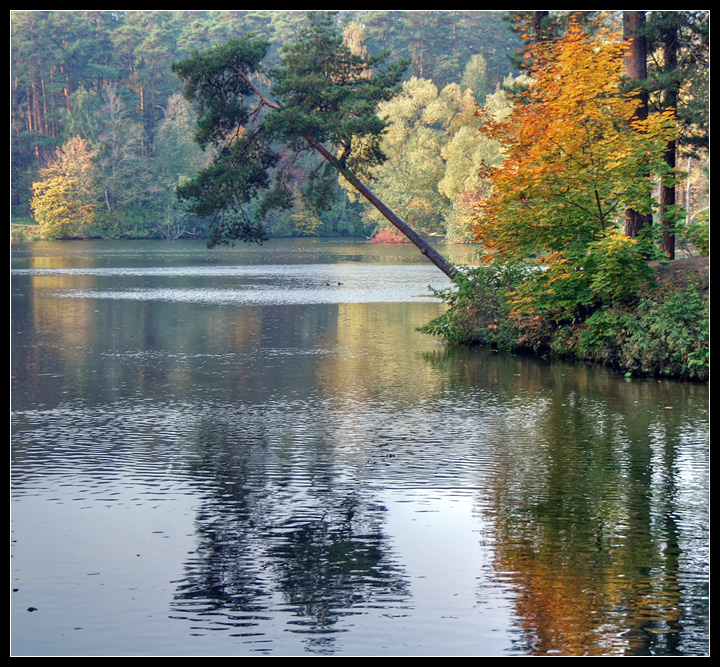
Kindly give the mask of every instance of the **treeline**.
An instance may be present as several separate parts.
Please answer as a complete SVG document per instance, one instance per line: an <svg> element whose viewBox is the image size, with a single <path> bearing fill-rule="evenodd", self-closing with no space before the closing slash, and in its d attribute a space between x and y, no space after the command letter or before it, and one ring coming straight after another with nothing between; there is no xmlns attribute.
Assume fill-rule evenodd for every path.
<svg viewBox="0 0 720 667"><path fill-rule="evenodd" d="M181 95L182 83L171 69L172 63L251 31L272 45L265 62L271 67L279 61L282 48L296 36L306 13L293 11L79 10L18 10L11 13L12 99L12 211L15 218L35 218L45 238L128 237L172 237L206 233L206 221L189 215L174 193L176 187L190 179L209 159L196 145L194 111ZM385 148L389 159L385 168L374 176L387 200L418 229L464 238L461 204L466 192L477 191L475 157L483 140L473 134L473 113L510 73L509 55L521 41L509 28L504 13L471 11L338 11L335 18L348 46L371 53L389 52L396 58L409 60L402 94L381 111L391 128ZM363 206L342 190L333 208L323 213L308 210L299 199L293 210L272 213L265 222L270 235L320 234L352 235L373 233L379 224ZM297 170L310 174L315 165L311 157L294 163Z"/></svg>

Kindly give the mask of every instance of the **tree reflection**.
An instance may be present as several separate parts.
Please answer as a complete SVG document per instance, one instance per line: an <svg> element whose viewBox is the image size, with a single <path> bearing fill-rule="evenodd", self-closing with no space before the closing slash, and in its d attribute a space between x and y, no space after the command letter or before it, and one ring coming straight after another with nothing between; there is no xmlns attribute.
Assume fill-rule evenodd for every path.
<svg viewBox="0 0 720 667"><path fill-rule="evenodd" d="M687 483L695 464L681 446L690 413L702 414L706 393L687 387L672 387L640 382L627 383L601 370L578 373L561 364L539 364L523 358L507 357L490 364L456 351L464 362L457 366L474 391L497 383L501 414L490 442L495 461L490 504L483 510L492 516L495 527L494 567L497 580L513 590L518 634L517 650L532 655L673 655L702 652L708 629L688 626L682 609L707 596L703 590L692 591L682 582L684 561L707 550L707 507L703 505L703 489ZM694 436L690 451L702 453L705 444ZM455 364L451 354L438 363ZM700 579L698 568L685 576ZM700 572L708 566L696 563Z"/></svg>
<svg viewBox="0 0 720 667"><path fill-rule="evenodd" d="M201 634L214 629L226 629L240 637L261 636L281 622L290 633L309 635L306 640L308 650L323 652L332 650L332 634L345 631L342 620L372 605L401 605L408 595L407 584L400 568L392 560L390 546L383 532L383 508L364 493L340 483L321 455L326 444L309 436L305 453L293 450L290 456L304 458L278 462L278 433L260 420L249 429L247 418L244 427L204 423L196 445L197 458L191 478L204 481L205 502L196 519L198 547L187 561L185 579L177 584L172 615L192 620Z"/></svg>

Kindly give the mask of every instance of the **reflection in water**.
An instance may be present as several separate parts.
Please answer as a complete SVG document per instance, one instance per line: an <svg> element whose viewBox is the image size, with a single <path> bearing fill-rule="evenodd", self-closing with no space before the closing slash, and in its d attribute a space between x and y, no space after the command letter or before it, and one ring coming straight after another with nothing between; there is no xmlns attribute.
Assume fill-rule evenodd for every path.
<svg viewBox="0 0 720 667"><path fill-rule="evenodd" d="M501 385L506 388L516 385L523 395L519 401L504 389L506 418L500 421L492 439L493 452L503 463L494 467L492 504L497 541L495 557L496 576L516 592L517 625L523 630L517 648L532 655L665 655L702 653L705 616L698 617L689 609L687 593L698 602L707 599L707 582L678 561L682 557L707 562L707 506L701 509L708 496L707 478L691 474L708 466L704 417L685 414L687 404L677 402L677 393L696 398L703 393L697 386L640 383L618 385L617 380L597 370L569 374L566 367L529 362L516 366L515 383L509 378ZM463 367L477 372L470 383L474 386L487 382L483 367L471 361ZM683 440L689 449L676 447ZM678 461L679 451L688 461ZM692 432L692 444L685 439Z"/></svg>
<svg viewBox="0 0 720 667"><path fill-rule="evenodd" d="M348 630L338 626L338 620L373 605L387 608L407 595L406 586L396 565L388 559L389 546L382 530L382 508L371 498L363 499L364 490L337 483L329 455L321 450L331 445L318 440L310 424L294 426L292 434L279 432L288 426L265 411L257 424L248 414L236 422L202 421L193 445L196 457L188 474L191 479L211 480L212 488L205 488L206 498L196 517L198 547L186 565L186 579L178 588L173 605L175 617L200 620L207 629L219 624L238 637L262 636L267 630L261 626L274 622L275 613L290 614L289 631L310 635L306 649L329 651L333 645L333 632ZM277 442L273 457L266 453Z"/></svg>
<svg viewBox="0 0 720 667"><path fill-rule="evenodd" d="M12 284L13 639L17 655L702 655L708 653L708 392L705 386L623 380L598 369L444 347L414 331L444 307L425 294L432 278L410 250L370 244L289 243L213 253L193 244L37 244L36 253L18 254Z"/></svg>

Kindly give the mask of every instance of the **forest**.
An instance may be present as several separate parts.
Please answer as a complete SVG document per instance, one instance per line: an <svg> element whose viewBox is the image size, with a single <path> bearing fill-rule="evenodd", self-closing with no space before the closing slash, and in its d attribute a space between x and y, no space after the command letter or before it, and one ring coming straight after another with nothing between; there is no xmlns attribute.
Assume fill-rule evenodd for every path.
<svg viewBox="0 0 720 667"><path fill-rule="evenodd" d="M267 72L277 65L283 45L291 42L306 19L305 12L286 11L176 10L168 11L32 10L11 13L12 99L12 211L14 221L39 223L41 238L171 238L207 234L207 221L191 215L175 195L175 188L190 179L209 159L195 141L195 111L182 94L183 82L172 70L173 63L249 32L270 43L263 64ZM467 116L512 73L507 55L521 45L502 12L452 11L353 11L336 12L334 19L346 42L371 53L392 52L410 60L403 74L402 94L384 111L389 124L414 136L411 154L399 155L399 146L390 137L385 150L390 159L380 179L389 203L423 232L459 234L455 209L460 193L473 185L470 164L459 165L479 150L477 145L461 147L462 137L472 129L462 127L461 115ZM319 214L304 207L298 194L294 208L270 213L263 221L269 235L370 235L379 227L372 214L339 187L334 207ZM396 193L401 160L412 160L418 167L412 195ZM83 173L84 189L72 203L63 193L72 190L72 173ZM299 177L313 169L313 157L303 157L294 167Z"/></svg>
<svg viewBox="0 0 720 667"><path fill-rule="evenodd" d="M40 224L32 229L43 238L169 238L208 234L207 220L191 214L174 193L212 159L195 142L195 107L182 95L183 81L173 70L173 63L220 45L237 36L251 34L268 42L259 81L279 63L283 48L293 41L307 17L303 11L172 10L168 11L20 10L11 12L12 97L11 198L13 220ZM451 10L403 11L351 11L334 12L333 20L349 49L373 55L388 53L405 63L400 85L392 98L378 103L377 113L385 125L381 148L386 159L369 174L374 190L397 215L420 233L445 236L451 242L475 242L474 215L492 187L485 167L503 160L507 150L487 128L478 110L497 118L509 112L529 71L521 59L535 15L529 12ZM645 62L638 76L652 111L674 107L682 129L670 145L672 164L684 170L683 181L671 190L683 215L682 245L697 241L707 217L707 12L652 12L647 16ZM399 240L378 213L338 185L332 205L323 211L313 210L301 196L302 181L316 168L318 157L303 155L293 161L296 188L291 206L266 212L262 223L269 236L316 235L378 235L378 239ZM570 19L568 12L551 12L548 17L555 32ZM586 30L596 31L597 12L584 12L578 17ZM576 73L587 71L588 63L575 62ZM529 127L528 136L538 135L547 128ZM73 174L83 174L82 185L73 186ZM617 11L606 20L623 21Z"/></svg>

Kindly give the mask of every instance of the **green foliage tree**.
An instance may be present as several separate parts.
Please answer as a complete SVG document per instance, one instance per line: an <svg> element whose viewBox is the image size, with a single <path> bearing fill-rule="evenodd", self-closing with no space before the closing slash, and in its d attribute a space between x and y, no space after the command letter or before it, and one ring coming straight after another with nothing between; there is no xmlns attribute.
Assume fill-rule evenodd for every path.
<svg viewBox="0 0 720 667"><path fill-rule="evenodd" d="M449 95L441 96L433 81L413 78L402 85L402 91L391 100L380 104L377 113L384 121L387 127L382 139L381 148L387 159L372 170L372 178L375 190L383 200L415 229L432 233L442 233L451 202L438 189L438 183L444 175L445 163L441 153L448 138L449 123L455 109L450 109ZM381 225L386 223L383 217L374 209L369 209L371 218Z"/></svg>
<svg viewBox="0 0 720 667"><path fill-rule="evenodd" d="M460 111L455 118L453 134L442 149L446 167L443 176L438 185L438 190L452 202L452 209L446 220L446 234L449 240L466 243L474 241L473 228L473 214L482 203L491 193L490 180L483 175L488 165L498 166L502 162L503 156L500 144L482 131L482 122L477 113L477 101L469 88L463 94ZM506 116L510 110L510 103L505 92L499 87L494 94L485 96L484 111L497 120Z"/></svg>
<svg viewBox="0 0 720 667"><path fill-rule="evenodd" d="M440 91L431 80L412 78L403 84L401 92L391 101L379 105L378 112L388 125L381 146L388 159L373 171L374 187L381 197L415 228L431 233L446 234L452 241L470 241L468 216L485 182L479 175L482 165L493 160L492 149L497 153L497 145L480 133L480 122L476 113L478 105L472 90L463 88L458 84L449 84ZM375 222L382 221L379 215L374 215Z"/></svg>
<svg viewBox="0 0 720 667"><path fill-rule="evenodd" d="M55 159L40 171L40 180L33 184L33 195L31 206L35 219L40 226L43 236L48 239L87 238L97 233L96 225L101 193L97 178L96 155L89 147L86 141L79 137L74 137L56 151Z"/></svg>
<svg viewBox="0 0 720 667"><path fill-rule="evenodd" d="M497 164L501 157L499 144L481 132L482 121L478 115L478 103L471 89L463 89L460 84L448 84L440 92L432 81L413 78L403 84L401 92L391 101L379 105L378 112L388 125L381 146L388 159L373 171L374 188L387 203L414 227L428 232L444 234L453 242L472 242L471 215L478 203L489 195L489 180L480 175L485 164ZM494 114L500 114L510 106L504 93L499 91L486 99L488 109L492 107ZM374 215L375 222L382 221L380 216Z"/></svg>
<svg viewBox="0 0 720 667"><path fill-rule="evenodd" d="M470 89L477 100L482 102L488 93L488 82L487 63L485 58L480 54L474 54L465 66L460 83L464 89Z"/></svg>
<svg viewBox="0 0 720 667"><path fill-rule="evenodd" d="M162 119L162 107L166 99L178 90L169 67L176 57L175 43L177 28L172 19L172 13L165 10L126 11L121 25L111 34L117 67L125 85L128 109L134 121L142 125L143 131L141 138L143 151L148 153L155 128Z"/></svg>
<svg viewBox="0 0 720 667"><path fill-rule="evenodd" d="M488 91L492 89L510 73L507 55L520 47L520 40L506 29L503 12L470 10L413 10L409 11L387 10L361 10L343 13L349 22L355 20L363 25L366 45L372 54L386 51L409 54L411 61L407 71L407 79L412 77L430 79L441 89L451 83L458 83L476 55L481 54L485 61ZM475 90L476 95L482 96L480 90Z"/></svg>
<svg viewBox="0 0 720 667"><path fill-rule="evenodd" d="M103 193L103 207L101 216L106 234L115 237L127 236L134 237L146 236L152 221L151 210L162 190L159 183L153 178L149 160L144 151L143 144L144 133L141 123L133 120L128 112L127 106L115 86L107 86L102 93L101 104L96 127L97 133L93 145L96 151L100 185Z"/></svg>
<svg viewBox="0 0 720 667"><path fill-rule="evenodd" d="M657 11L649 13L646 27L647 39L652 56L648 69L648 79L645 85L650 91L650 101L656 108L673 111L680 127L678 137L667 143L665 158L670 166L675 167L679 155L696 156L706 151L708 142L709 82L709 11ZM676 204L676 180L667 178L661 185L661 200L660 223L663 235L663 250L668 257L675 258L675 239L677 232L682 230L683 213Z"/></svg>
<svg viewBox="0 0 720 667"><path fill-rule="evenodd" d="M166 117L158 126L153 144L152 177L157 184L158 194L151 204L153 226L152 234L165 238L177 238L188 234L197 235L204 232L204 226L199 218L192 216L178 199L175 193L176 188L190 180L207 162L207 157L200 149L194 139L195 117L189 102L177 94L170 97L164 111Z"/></svg>

